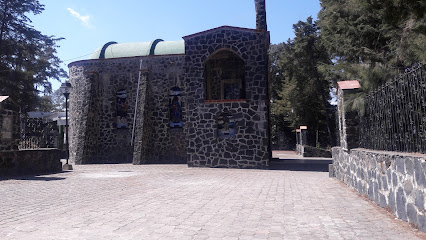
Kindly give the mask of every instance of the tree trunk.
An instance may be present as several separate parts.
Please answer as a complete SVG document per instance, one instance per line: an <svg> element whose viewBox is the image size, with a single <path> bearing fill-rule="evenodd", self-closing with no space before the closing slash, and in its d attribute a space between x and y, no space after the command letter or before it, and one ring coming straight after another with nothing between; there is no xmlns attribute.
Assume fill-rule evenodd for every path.
<svg viewBox="0 0 426 240"><path fill-rule="evenodd" d="M327 107L327 100L323 90L323 85L321 79L320 79L317 67L317 63L314 57L313 53L313 49L312 47L314 43L314 41L310 41L308 44L308 48L312 64L314 76L316 78L317 86L318 91L320 91L322 100L323 107L325 111L327 128L329 136L330 141L330 145L333 146L335 145L335 140L331 130L331 128L329 116L329 111Z"/></svg>
<svg viewBox="0 0 426 240"><path fill-rule="evenodd" d="M4 6L3 17L1 21L0 34L0 56L2 56L3 48L3 43L2 45L3 40L3 36L5 31L6 31L7 25L6 25L8 13L9 1L7 0L4 2Z"/></svg>

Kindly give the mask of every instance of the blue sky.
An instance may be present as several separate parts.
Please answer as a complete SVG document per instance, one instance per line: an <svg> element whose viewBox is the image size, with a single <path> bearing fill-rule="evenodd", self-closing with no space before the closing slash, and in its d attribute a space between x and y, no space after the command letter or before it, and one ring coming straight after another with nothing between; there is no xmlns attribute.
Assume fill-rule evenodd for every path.
<svg viewBox="0 0 426 240"><path fill-rule="evenodd" d="M123 0L119 1L107 0L39 0L46 7L42 14L30 17L33 21L32 25L43 34L66 38L59 42L58 56L64 62L63 67L68 72L67 64L71 62L85 59L94 51L107 42L114 41L121 43L132 42L149 42L158 38L168 41L181 40L183 36L225 25L249 28L255 28L255 15L254 0ZM266 0L268 30L271 32L271 43L279 43L294 37L292 25L301 20L305 20L310 16L316 18L320 8L320 0ZM60 84L55 79L52 83L55 90Z"/></svg>

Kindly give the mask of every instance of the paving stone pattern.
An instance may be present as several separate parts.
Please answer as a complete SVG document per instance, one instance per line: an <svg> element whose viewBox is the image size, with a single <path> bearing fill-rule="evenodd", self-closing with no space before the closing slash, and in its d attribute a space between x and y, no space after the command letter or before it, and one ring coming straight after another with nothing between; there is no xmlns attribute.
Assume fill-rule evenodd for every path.
<svg viewBox="0 0 426 240"><path fill-rule="evenodd" d="M185 165L76 165L74 171L51 175L46 175L15 180L0 180L0 239L173 239L425 239L426 235L417 231L401 220L395 220L392 215L361 197L334 178L329 178L328 173L316 172L195 168L189 168Z"/></svg>

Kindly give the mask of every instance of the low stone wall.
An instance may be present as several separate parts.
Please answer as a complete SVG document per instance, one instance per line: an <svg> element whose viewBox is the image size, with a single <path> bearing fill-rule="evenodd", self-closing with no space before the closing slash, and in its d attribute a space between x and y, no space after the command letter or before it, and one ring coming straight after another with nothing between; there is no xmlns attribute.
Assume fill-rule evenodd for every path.
<svg viewBox="0 0 426 240"><path fill-rule="evenodd" d="M51 173L59 172L63 169L60 160L61 151L57 149L38 149L36 150L27 150L5 151L0 151L0 178L5 176L28 175L46 174Z"/></svg>
<svg viewBox="0 0 426 240"><path fill-rule="evenodd" d="M314 147L305 145L297 144L296 146L296 150L297 154L301 155L304 157L314 157L331 158L332 156L331 152L328 150Z"/></svg>
<svg viewBox="0 0 426 240"><path fill-rule="evenodd" d="M310 146L304 146L304 150L303 157L316 157L331 158L332 156L330 151L325 149L318 148Z"/></svg>
<svg viewBox="0 0 426 240"><path fill-rule="evenodd" d="M392 211L397 217L415 226L426 233L426 213L425 208L426 186L426 157L418 155L392 152L377 151L362 149L353 149L349 152L339 147L335 147L332 151L335 177L344 183L353 188L373 201L382 207Z"/></svg>

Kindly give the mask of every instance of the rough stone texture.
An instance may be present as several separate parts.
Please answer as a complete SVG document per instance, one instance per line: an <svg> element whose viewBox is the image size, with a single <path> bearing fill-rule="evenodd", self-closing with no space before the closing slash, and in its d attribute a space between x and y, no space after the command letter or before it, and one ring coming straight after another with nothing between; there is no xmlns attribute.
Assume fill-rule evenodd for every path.
<svg viewBox="0 0 426 240"><path fill-rule="evenodd" d="M186 149L185 138L181 131L171 132L168 125L169 113L169 91L173 86L183 87L183 55L171 55L167 56L156 56L110 59L88 60L70 63L70 81L73 87L70 97L70 159L77 164L98 163L128 163L132 162L136 164L147 163L177 163L186 161ZM127 91L128 116L127 121L130 128L122 129L117 129L116 124L117 120L116 93L121 90ZM135 139L132 145L132 135L138 85L139 81L139 87L138 106L136 120Z"/></svg>
<svg viewBox="0 0 426 240"><path fill-rule="evenodd" d="M361 149L353 149L349 152L339 147L335 147L332 151L336 178L358 191L382 207L391 209L397 217L414 225L424 232L426 232L425 217L425 202L424 200L426 192L424 180L426 172L425 165L426 158L422 156L403 153L376 151Z"/></svg>
<svg viewBox="0 0 426 240"><path fill-rule="evenodd" d="M19 122L19 107L15 104L9 98L0 103L0 151L7 150L18 150L19 140L20 125Z"/></svg>
<svg viewBox="0 0 426 240"><path fill-rule="evenodd" d="M415 205L418 207L420 211L424 211L425 209L425 193L421 192L423 191L417 190L415 196Z"/></svg>
<svg viewBox="0 0 426 240"><path fill-rule="evenodd" d="M305 150L304 151L305 146L300 144L296 144L296 153L303 156L303 154Z"/></svg>
<svg viewBox="0 0 426 240"><path fill-rule="evenodd" d="M226 26L184 37L185 43L185 67L186 71L185 86L187 97L187 122L185 129L187 135L188 159L189 166L206 167L258 168L268 167L270 155L268 117L268 62L269 32L250 29L245 29ZM245 72L244 85L246 99L242 99L238 101L206 101L204 70L204 62L214 53L222 50L230 50L239 56L245 63ZM221 139L217 135L217 126L216 119L223 112L230 112L235 120L236 130L234 138Z"/></svg>
<svg viewBox="0 0 426 240"><path fill-rule="evenodd" d="M248 29L225 26L183 37L185 41L185 54L87 60L70 63L70 81L73 87L70 97L70 159L77 164L98 163L122 163L131 162L135 164L154 163L186 163L190 166L246 168L264 168L268 166L271 153L269 134L268 64L269 34L266 30L266 20L265 1L255 1L256 5L259 29ZM169 90L174 87L182 88L182 116L183 128L169 128ZM127 91L127 109L129 129L117 129L116 124L117 115L116 98L117 91ZM229 75L213 76L207 75L209 66L221 73L226 72L234 67L221 56L215 54L224 50L241 64ZM225 137L219 136L218 128L233 132ZM221 66L205 64L208 59L221 64ZM207 101L206 91L215 93ZM225 100L224 84L228 84L226 98L232 98ZM219 125L218 120L221 115L221 120L227 119ZM210 89L206 89L208 79ZM228 119L233 119L232 124Z"/></svg>
<svg viewBox="0 0 426 240"><path fill-rule="evenodd" d="M349 111L345 109L344 100L349 96L354 93L360 91L355 89L347 90L343 90L338 88L337 94L338 108L338 120L339 132L340 146L345 149L350 149L359 147L359 115L355 112Z"/></svg>
<svg viewBox="0 0 426 240"><path fill-rule="evenodd" d="M304 157L319 157L330 158L332 157L331 152L331 151L323 149L310 146L303 145L297 144L296 147L296 152Z"/></svg>
<svg viewBox="0 0 426 240"><path fill-rule="evenodd" d="M5 151L0 151L0 177L6 176L27 175L44 174L60 172L62 169L62 165L60 161L60 157L61 151L57 149L44 149L42 150L27 150Z"/></svg>
<svg viewBox="0 0 426 240"><path fill-rule="evenodd" d="M138 105L138 111L136 119L135 145L133 160L133 164L162 163L186 163L186 143L183 128L169 128L169 90L174 87L179 87L183 89L184 74L183 70L183 56L176 56L162 57L158 56L149 58L142 58L142 66L146 66L149 71L142 74L141 79L141 83ZM185 101L183 101L183 119L184 125L186 124L185 113Z"/></svg>
<svg viewBox="0 0 426 240"><path fill-rule="evenodd" d="M256 18L256 29L265 31L267 30L266 13L266 9L265 0L255 0Z"/></svg>
<svg viewBox="0 0 426 240"><path fill-rule="evenodd" d="M148 144L143 144L144 142L148 142L151 140L152 134L148 119L153 115L149 113L152 111L149 104L145 104L149 94L147 81L149 73L145 71L141 75L139 86L139 93L138 106L136 111L136 115L138 116L135 120L134 145L133 156L133 160L132 160L134 164L142 164L148 160L147 157L150 153L150 149Z"/></svg>

